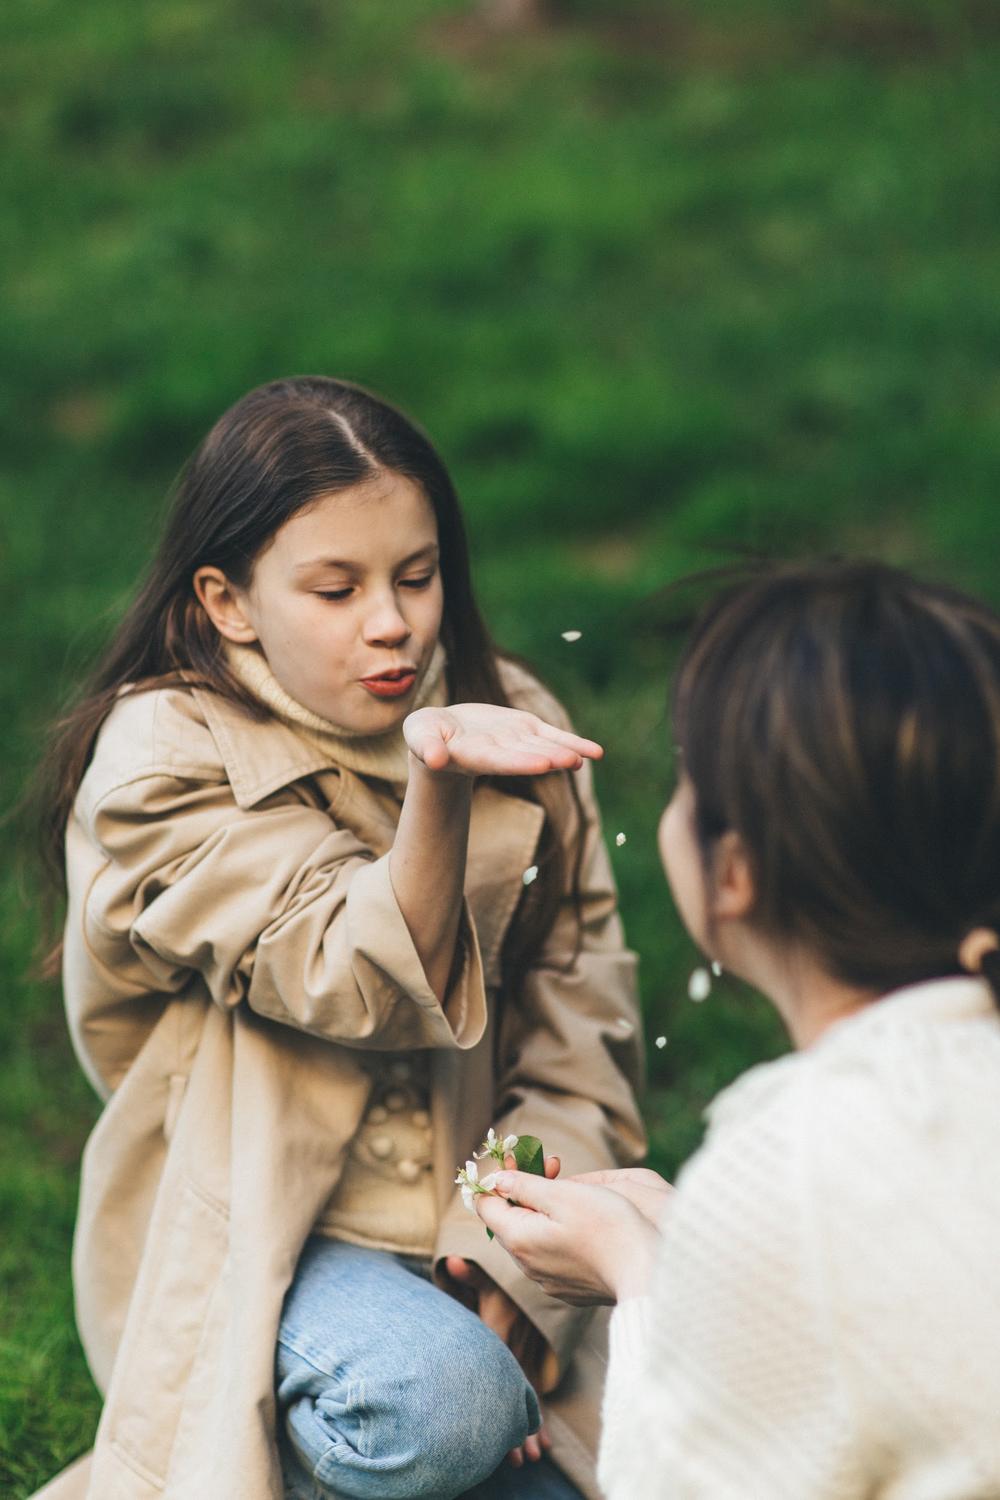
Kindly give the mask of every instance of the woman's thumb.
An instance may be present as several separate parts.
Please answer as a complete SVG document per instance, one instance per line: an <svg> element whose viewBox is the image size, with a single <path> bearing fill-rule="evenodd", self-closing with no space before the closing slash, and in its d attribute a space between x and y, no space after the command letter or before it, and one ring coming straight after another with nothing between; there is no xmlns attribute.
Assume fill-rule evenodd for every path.
<svg viewBox="0 0 1000 1500"><path fill-rule="evenodd" d="M503 1171L495 1174L494 1189L509 1202L515 1205L545 1212L547 1204L551 1201L548 1195L551 1186L547 1180L533 1174L516 1171Z"/></svg>

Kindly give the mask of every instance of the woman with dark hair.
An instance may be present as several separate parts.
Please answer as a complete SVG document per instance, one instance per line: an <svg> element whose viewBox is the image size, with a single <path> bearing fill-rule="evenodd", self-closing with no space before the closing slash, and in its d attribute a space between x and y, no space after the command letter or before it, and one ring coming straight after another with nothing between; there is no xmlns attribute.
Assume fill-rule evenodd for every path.
<svg viewBox="0 0 1000 1500"><path fill-rule="evenodd" d="M496 1121L509 1133L539 1127L577 1171L636 1160L644 1144L632 1089L637 1073L634 961L624 947L586 764L601 748L573 733L562 710L526 669L495 651L474 601L461 515L449 475L424 433L386 402L346 382L303 377L254 390L221 418L186 466L150 573L54 745L49 768L49 857L68 894L61 969L74 1047L106 1106L86 1149L73 1265L80 1333L105 1405L93 1453L50 1490L99 1500L271 1500L311 1497L594 1496L592 1438L602 1362L599 1326L540 1294L454 1201L453 1170Z"/></svg>
<svg viewBox="0 0 1000 1500"><path fill-rule="evenodd" d="M615 1301L600 1473L609 1500L995 1500L1000 1493L1000 833L1000 618L983 604L874 564L780 569L728 590L702 616L680 666L673 705L680 779L660 826L661 855L681 919L707 959L763 991L781 1014L797 1052L749 1072L713 1103L706 1142L681 1172L675 1193L652 1171L601 1172L559 1182L501 1172L494 1196L475 1199L481 1217L546 1291L577 1304ZM699 969L692 995L704 999L711 975Z"/></svg>

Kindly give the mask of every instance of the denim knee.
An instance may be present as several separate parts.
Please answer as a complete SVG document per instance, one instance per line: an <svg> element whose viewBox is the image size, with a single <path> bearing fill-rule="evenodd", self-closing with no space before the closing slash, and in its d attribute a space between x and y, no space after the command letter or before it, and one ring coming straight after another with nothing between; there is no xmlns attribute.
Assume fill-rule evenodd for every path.
<svg viewBox="0 0 1000 1500"><path fill-rule="evenodd" d="M540 1424L537 1398L512 1354L499 1338L477 1320L435 1329L422 1345L399 1350L392 1371L368 1372L347 1385L332 1375L324 1380L314 1367L304 1373L299 1400L285 1381L287 1431L300 1461L321 1493L358 1500L452 1500L481 1482Z"/></svg>

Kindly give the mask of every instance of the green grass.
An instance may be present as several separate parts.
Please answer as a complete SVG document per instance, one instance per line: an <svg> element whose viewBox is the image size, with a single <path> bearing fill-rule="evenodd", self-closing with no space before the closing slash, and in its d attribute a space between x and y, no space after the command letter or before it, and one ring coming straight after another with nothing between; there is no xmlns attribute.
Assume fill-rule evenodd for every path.
<svg viewBox="0 0 1000 1500"><path fill-rule="evenodd" d="M44 727L93 654L148 552L168 480L221 407L258 381L297 370L343 373L393 395L428 426L453 468L468 509L482 595L499 639L534 659L609 754L598 776L608 827L629 837L613 854L632 943L642 952L649 1033L669 1041L651 1052L648 1109L655 1162L670 1172L698 1141L700 1110L722 1083L784 1044L762 1002L726 986L703 1008L683 998L692 952L669 909L652 837L667 782L664 686L673 648L654 594L664 583L743 548L869 552L924 567L996 597L1000 468L1000 119L996 111L1000 31L987 6L948 0L732 0L727 6L556 0L527 28L492 31L473 0L333 5L314 0L165 0L155 6L8 0L0 26L7 221L0 256L7 292L0 328L0 504L5 713L0 729L13 794L34 762ZM0 1020L0 1267L0 1493L21 1497L87 1443L98 1409L72 1329L67 1269L79 1152L96 1109L68 1049L57 994L23 978L37 923L10 873L1 889L5 1002Z"/></svg>

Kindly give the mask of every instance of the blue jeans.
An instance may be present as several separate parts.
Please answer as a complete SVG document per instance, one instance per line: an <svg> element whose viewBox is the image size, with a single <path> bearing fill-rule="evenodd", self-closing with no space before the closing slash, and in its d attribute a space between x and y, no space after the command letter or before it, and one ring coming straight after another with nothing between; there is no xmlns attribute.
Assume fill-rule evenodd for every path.
<svg viewBox="0 0 1000 1500"><path fill-rule="evenodd" d="M477 1500L579 1500L579 1493L548 1459L514 1470L505 1455L539 1425L538 1399L506 1345L469 1310L432 1285L422 1262L314 1236L307 1242L284 1304L276 1354L276 1389L287 1500L324 1500L330 1496L362 1500L451 1500L466 1495Z"/></svg>

